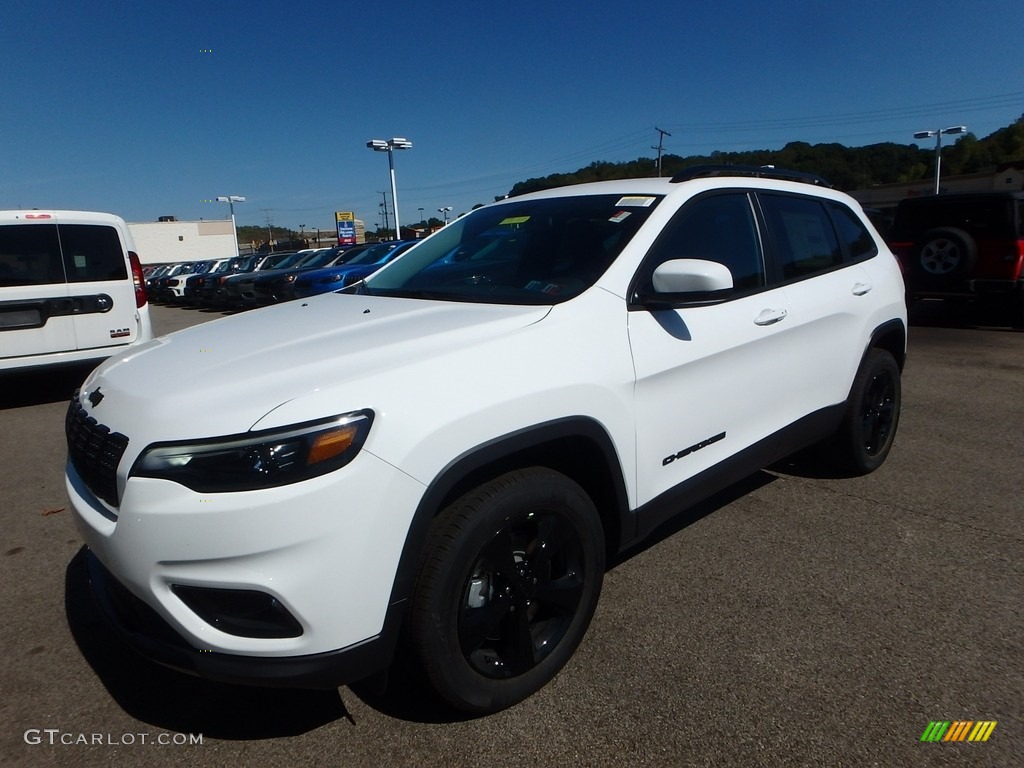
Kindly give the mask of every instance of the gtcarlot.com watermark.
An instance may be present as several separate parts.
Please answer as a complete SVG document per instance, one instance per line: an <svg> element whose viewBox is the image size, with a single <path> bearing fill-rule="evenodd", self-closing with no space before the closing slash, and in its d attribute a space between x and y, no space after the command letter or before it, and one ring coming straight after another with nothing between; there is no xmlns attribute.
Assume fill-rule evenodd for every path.
<svg viewBox="0 0 1024 768"><path fill-rule="evenodd" d="M189 746L203 745L203 734L167 732L151 733L140 732L112 733L95 733L75 732L52 728L36 729L25 729L23 736L24 742L29 745L70 746Z"/></svg>

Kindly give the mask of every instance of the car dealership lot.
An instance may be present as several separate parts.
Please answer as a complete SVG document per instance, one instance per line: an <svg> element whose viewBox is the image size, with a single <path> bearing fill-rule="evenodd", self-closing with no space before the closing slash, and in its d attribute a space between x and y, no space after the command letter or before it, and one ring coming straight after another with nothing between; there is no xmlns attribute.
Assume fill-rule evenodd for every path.
<svg viewBox="0 0 1024 768"><path fill-rule="evenodd" d="M810 459L757 474L688 514L608 573L595 620L578 653L552 685L510 710L479 721L453 719L399 692L383 699L358 687L334 692L251 690L215 685L162 670L135 658L94 617L80 579L80 540L71 521L63 485L63 416L77 372L0 380L0 426L5 434L0 514L4 532L0 572L6 616L0 627L5 657L0 668L0 764L174 765L299 764L396 765L814 765L1021 764L1024 760L1021 702L1024 691L1021 469L1024 441L1024 333L973 324L971 318L927 304L915 310L904 387L904 410L895 448L885 466L867 478L822 478ZM995 720L998 724L985 744L922 744L919 736L933 720ZM153 307L154 330L161 333L214 318L219 313Z"/></svg>

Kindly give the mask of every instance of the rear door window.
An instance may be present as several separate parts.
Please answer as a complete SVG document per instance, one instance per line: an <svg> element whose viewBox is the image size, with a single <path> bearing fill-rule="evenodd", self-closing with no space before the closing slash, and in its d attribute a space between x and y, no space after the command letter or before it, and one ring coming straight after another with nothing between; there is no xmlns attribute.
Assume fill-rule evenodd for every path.
<svg viewBox="0 0 1024 768"><path fill-rule="evenodd" d="M102 225L63 224L59 226L60 243L63 252L64 266L68 282L76 283L126 280L128 276L121 242L117 232L113 227Z"/></svg>
<svg viewBox="0 0 1024 768"><path fill-rule="evenodd" d="M55 224L0 225L0 287L6 287L60 284L66 282L61 259L57 228Z"/></svg>
<svg viewBox="0 0 1024 768"><path fill-rule="evenodd" d="M790 195L762 194L759 197L767 225L776 264L781 273L781 281L787 281L804 278L843 265L842 250L830 217L820 200Z"/></svg>

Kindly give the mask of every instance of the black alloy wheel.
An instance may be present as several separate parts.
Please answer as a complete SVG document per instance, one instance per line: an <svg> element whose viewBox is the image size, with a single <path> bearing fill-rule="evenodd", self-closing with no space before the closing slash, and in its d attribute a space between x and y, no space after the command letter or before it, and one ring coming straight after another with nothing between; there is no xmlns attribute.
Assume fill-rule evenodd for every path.
<svg viewBox="0 0 1024 768"><path fill-rule="evenodd" d="M869 350L855 378L847 403L847 411L842 425L834 438L834 455L842 470L855 475L868 474L882 465L891 450L897 430L901 408L901 388L900 369L890 352L876 348Z"/></svg>
<svg viewBox="0 0 1024 768"><path fill-rule="evenodd" d="M878 371L868 383L862 406L862 432L864 440L864 451L869 457L874 457L889 444L889 437L895 425L896 411L896 380L886 371Z"/></svg>
<svg viewBox="0 0 1024 768"><path fill-rule="evenodd" d="M471 491L443 512L435 522L420 569L410 614L410 637L417 657L434 691L457 709L477 714L494 712L516 703L543 687L566 663L582 639L596 607L604 569L604 536L594 503L574 481L552 470L536 467L508 473Z"/></svg>

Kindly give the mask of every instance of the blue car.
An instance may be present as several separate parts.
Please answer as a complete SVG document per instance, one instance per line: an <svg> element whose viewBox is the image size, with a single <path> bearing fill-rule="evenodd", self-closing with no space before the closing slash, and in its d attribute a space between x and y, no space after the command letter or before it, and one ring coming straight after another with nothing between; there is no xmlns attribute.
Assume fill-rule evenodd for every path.
<svg viewBox="0 0 1024 768"><path fill-rule="evenodd" d="M344 263L326 268L310 270L299 274L294 284L294 292L296 299L337 290L357 282L368 276L417 243L419 241L410 241L388 241L375 244L370 246Z"/></svg>

